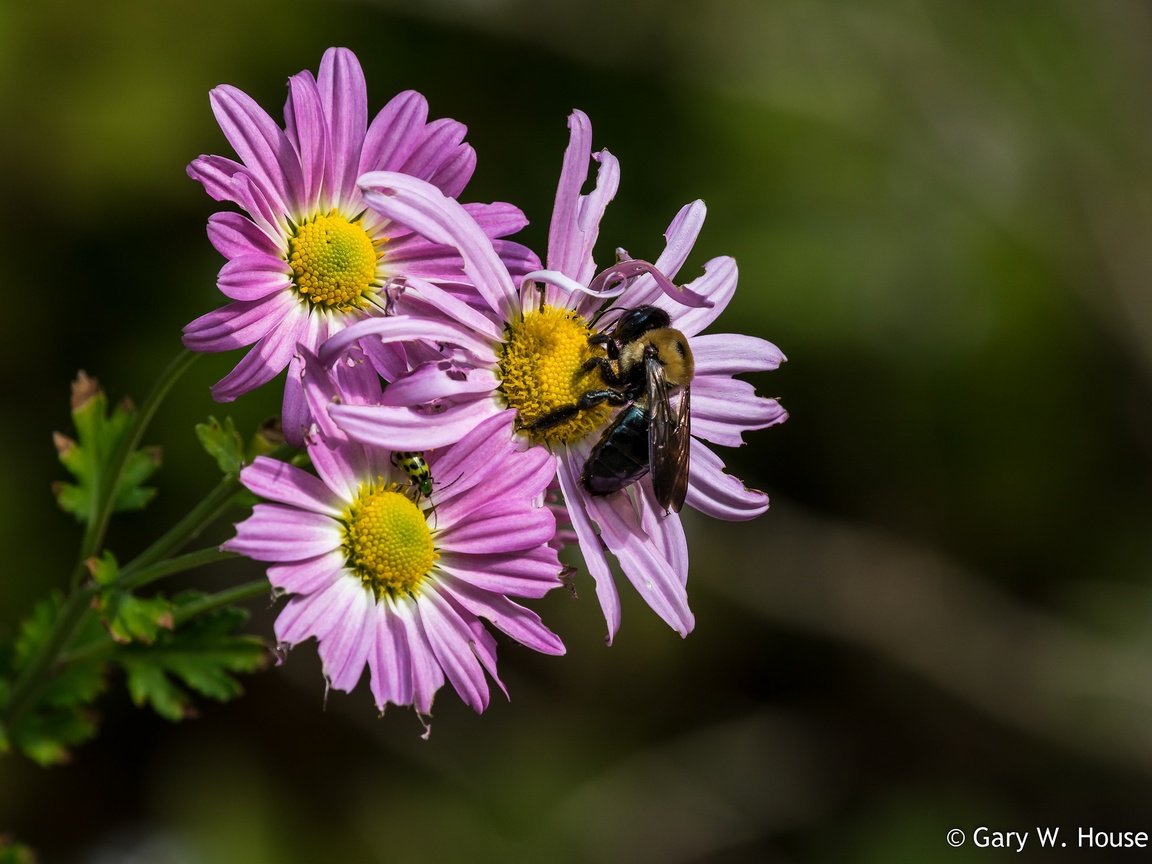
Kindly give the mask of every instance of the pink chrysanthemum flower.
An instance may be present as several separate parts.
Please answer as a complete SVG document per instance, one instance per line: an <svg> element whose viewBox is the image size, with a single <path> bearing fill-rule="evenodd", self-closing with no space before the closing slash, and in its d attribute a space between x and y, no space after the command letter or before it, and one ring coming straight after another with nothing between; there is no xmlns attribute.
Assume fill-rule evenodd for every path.
<svg viewBox="0 0 1152 864"><path fill-rule="evenodd" d="M217 352L253 345L237 366L211 389L215 400L229 401L264 384L291 364L284 395L283 424L289 439L298 444L307 420L300 382L297 343L314 349L349 322L389 312L390 286L411 275L451 286L464 280L459 257L367 208L355 179L366 171L391 170L424 180L453 199L463 191L475 168L475 151L463 141L466 128L452 119L429 120L425 97L410 91L397 95L368 123L366 88L361 66L350 50L334 48L324 54L317 78L306 70L290 78L284 130L244 92L224 84L210 94L213 113L241 162L218 156L200 156L187 169L214 199L238 204L246 213L218 212L209 219L208 234L215 248L228 259L218 276L218 287L231 302L184 327L184 343L194 351ZM505 237L527 224L521 212L510 204L466 205L488 238ZM495 241L513 273L539 266L536 257L518 243Z"/></svg>
<svg viewBox="0 0 1152 864"><path fill-rule="evenodd" d="M446 444L493 415L504 416L533 443L548 446L559 454L557 480L608 625L609 643L620 625L620 604L605 551L616 556L625 575L658 615L683 636L695 625L686 597L687 546L679 515L658 505L649 475L621 491L594 496L581 483L581 470L617 409L600 403L542 431L532 425L605 383L586 363L600 351L589 342L600 323L620 316L604 312L605 297L619 295L614 310L654 304L669 313L672 327L685 334L696 362L691 386L689 506L720 519L750 519L767 510L768 497L733 478L707 443L740 447L743 432L780 424L788 415L775 400L757 396L752 386L732 375L776 368L785 358L772 343L747 335L702 333L726 307L737 285L737 267L729 256L707 261L703 275L680 289L672 283L693 246L704 221L705 207L699 200L683 207L667 229L665 249L653 265L625 258L599 275L591 254L604 209L615 193L619 175L617 162L606 150L594 155L600 165L594 191L582 196L591 154L591 128L586 116L577 110L569 119L571 132L550 229L547 270L526 274L521 293L477 223L459 206L425 182L381 171L360 178L368 206L388 218L403 222L432 241L456 247L484 305L477 310L423 280L407 280L411 309L424 312L356 324L324 345L321 358L332 363L353 341L372 335L388 343L422 339L459 348L458 354L421 365L386 389L382 405L331 404L327 412L352 438L404 450ZM527 288L531 279L542 283L539 294ZM428 427L428 412L435 411L435 428Z"/></svg>
<svg viewBox="0 0 1152 864"><path fill-rule="evenodd" d="M453 446L427 457L437 482L433 500L419 493L385 450L352 442L327 440L315 428L309 436L308 453L319 477L283 462L260 456L240 473L245 487L270 502L258 504L223 548L271 564L266 574L275 590L294 595L275 622L276 637L285 647L316 637L326 679L337 690L352 691L367 665L376 706L413 705L422 718L431 713L434 694L447 679L467 705L482 713L490 697L485 672L507 693L496 672L496 643L483 620L532 649L552 655L564 654L564 645L532 612L509 597L539 598L558 585L561 568L555 550L548 545L556 531L554 515L539 503L555 471L552 456L539 447L526 451L510 432L511 413L492 417Z"/></svg>

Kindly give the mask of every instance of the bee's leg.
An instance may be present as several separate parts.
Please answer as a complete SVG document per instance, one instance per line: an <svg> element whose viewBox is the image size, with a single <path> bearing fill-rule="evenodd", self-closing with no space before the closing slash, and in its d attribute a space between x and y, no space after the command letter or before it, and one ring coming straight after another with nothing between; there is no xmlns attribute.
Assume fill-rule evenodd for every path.
<svg viewBox="0 0 1152 864"><path fill-rule="evenodd" d="M589 409L605 402L614 405L623 405L631 401L625 394L617 390L609 389L602 389L587 392L581 395L576 404L560 407L550 412L532 423L520 428L530 431L539 431L547 429L559 424L571 418L581 411Z"/></svg>
<svg viewBox="0 0 1152 864"><path fill-rule="evenodd" d="M623 383L617 370L618 363L608 358L600 357L592 357L582 365L582 372L588 372L598 368L605 383L611 386L619 386Z"/></svg>

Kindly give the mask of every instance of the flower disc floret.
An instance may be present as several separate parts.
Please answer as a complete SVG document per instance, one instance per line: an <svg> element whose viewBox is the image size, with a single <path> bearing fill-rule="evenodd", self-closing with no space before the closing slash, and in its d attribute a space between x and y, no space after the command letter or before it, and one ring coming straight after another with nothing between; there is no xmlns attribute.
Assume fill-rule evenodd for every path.
<svg viewBox="0 0 1152 864"><path fill-rule="evenodd" d="M344 549L348 566L380 598L386 595L397 597L415 594L438 557L424 512L408 497L398 491L394 485L365 484L346 512Z"/></svg>
<svg viewBox="0 0 1152 864"><path fill-rule="evenodd" d="M371 294L375 293L376 270L381 254L377 244L364 229L359 220L350 220L334 210L326 214L320 214L298 226L289 239L288 263L291 267L293 284L298 294L313 305L340 311L362 308Z"/></svg>
<svg viewBox="0 0 1152 864"><path fill-rule="evenodd" d="M559 307L546 306L538 310L526 310L521 320L508 325L499 363L502 393L509 405L517 410L517 425L525 429L557 409L575 405L584 392L603 387L604 383L596 369L588 370L585 365L591 358L604 355L604 351L588 343L593 331L587 321L578 313ZM610 406L603 404L575 414L570 418L547 429L529 433L534 443L574 443L605 424L613 413Z"/></svg>

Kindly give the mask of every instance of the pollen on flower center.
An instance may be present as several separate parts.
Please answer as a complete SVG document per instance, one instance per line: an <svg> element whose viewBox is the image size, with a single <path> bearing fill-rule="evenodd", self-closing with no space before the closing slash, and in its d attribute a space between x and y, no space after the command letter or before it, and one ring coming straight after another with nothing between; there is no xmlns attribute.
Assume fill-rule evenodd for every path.
<svg viewBox="0 0 1152 864"><path fill-rule="evenodd" d="M297 227L289 240L288 262L292 269L294 287L300 296L315 305L341 311L356 309L365 305L368 296L375 293L376 270L381 254L376 242L368 235L358 220L351 221L334 210L326 214L319 215Z"/></svg>
<svg viewBox="0 0 1152 864"><path fill-rule="evenodd" d="M539 310L527 310L521 320L508 325L500 360L501 390L509 405L518 411L518 426L526 428L557 409L573 406L584 392L605 386L597 370L585 370L585 365L591 357L604 355L603 350L588 343L593 332L586 320L575 312L557 307L545 306ZM586 436L607 422L613 412L610 406L603 404L575 414L561 423L528 434L535 443L572 443Z"/></svg>
<svg viewBox="0 0 1152 864"><path fill-rule="evenodd" d="M398 491L394 485L364 484L356 500L346 511L344 548L348 565L379 597L385 594L401 596L415 593L438 557L424 513L411 499Z"/></svg>

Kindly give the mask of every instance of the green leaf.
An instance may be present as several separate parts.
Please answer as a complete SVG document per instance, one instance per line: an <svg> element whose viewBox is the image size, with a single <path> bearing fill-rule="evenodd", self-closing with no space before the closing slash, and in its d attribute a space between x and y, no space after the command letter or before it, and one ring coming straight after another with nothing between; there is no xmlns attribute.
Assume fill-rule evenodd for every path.
<svg viewBox="0 0 1152 864"><path fill-rule="evenodd" d="M196 424L195 430L203 448L216 462L221 471L226 475L237 475L244 463L244 445L231 417L226 417L222 425L214 416L210 416L207 423Z"/></svg>
<svg viewBox="0 0 1152 864"><path fill-rule="evenodd" d="M48 672L35 692L32 704L7 730L9 743L42 765L56 764L68 758L70 748L90 738L96 731L95 715L87 708L105 688L105 664L101 659L76 662ZM63 604L60 594L54 593L36 606L21 626L16 642L13 658L13 674L19 674L37 655L50 636ZM86 625L80 628L76 638L88 641L101 638L101 631L95 620L89 619Z"/></svg>
<svg viewBox="0 0 1152 864"><path fill-rule="evenodd" d="M132 642L153 643L161 629L171 630L173 626L173 605L160 594L144 599L115 586L120 572L113 554L106 550L99 559L90 559L87 563L94 580L102 589L93 599L93 607L99 613L101 621L114 641L121 644Z"/></svg>
<svg viewBox="0 0 1152 864"><path fill-rule="evenodd" d="M220 701L226 701L241 695L242 687L234 675L256 671L266 666L269 656L267 647L260 638L234 633L248 617L242 609L231 607L211 610L178 627L175 631L160 633L151 646L128 645L118 656L118 661L125 669L129 691L135 705L149 705L159 714L171 720L180 720L192 714L191 693ZM174 608L178 619L181 609L201 600L205 595L189 591L174 599Z"/></svg>
<svg viewBox="0 0 1152 864"><path fill-rule="evenodd" d="M73 383L71 406L73 423L78 437L74 439L60 433L54 433L54 441L61 463L75 479L74 483L58 482L52 487L60 507L84 522L92 520L97 487L106 480L109 460L130 432L136 409L128 400L123 401L109 413L107 397L96 381L81 371ZM126 459L112 501L112 511L141 509L153 498L155 490L142 485L154 472L161 462L159 448L150 447L133 451Z"/></svg>

